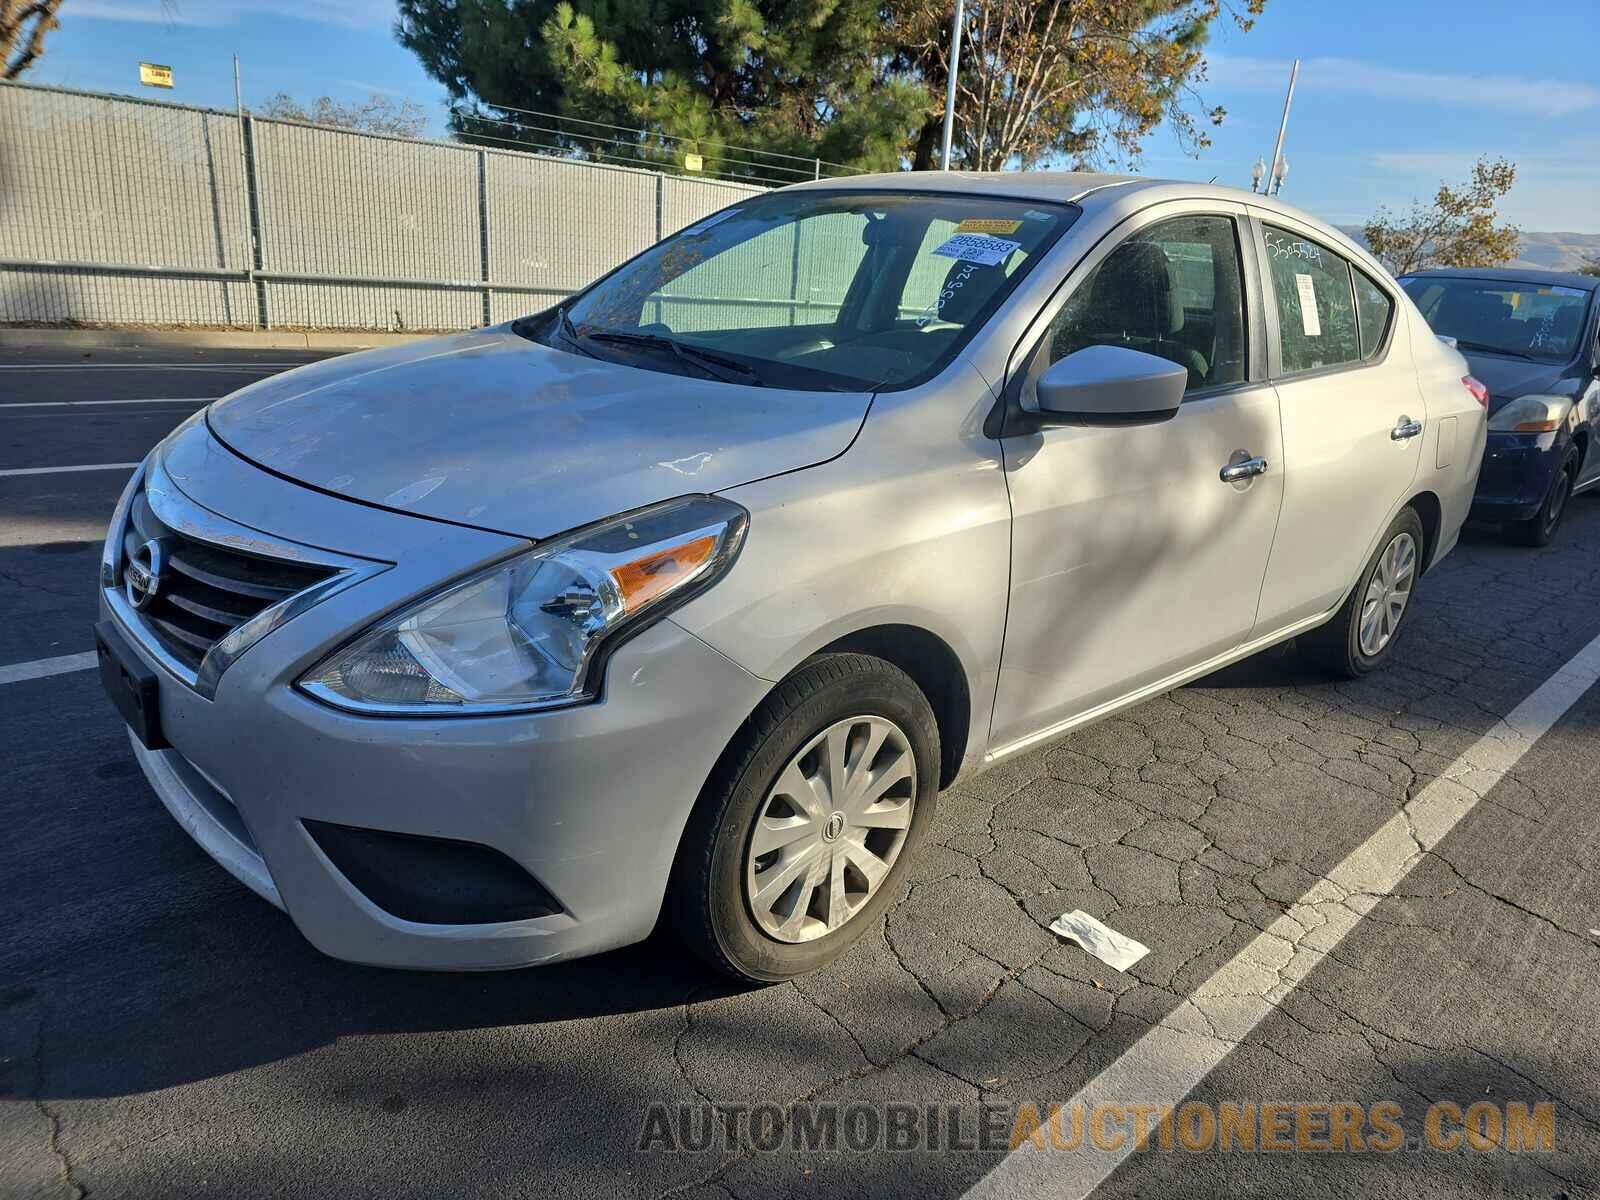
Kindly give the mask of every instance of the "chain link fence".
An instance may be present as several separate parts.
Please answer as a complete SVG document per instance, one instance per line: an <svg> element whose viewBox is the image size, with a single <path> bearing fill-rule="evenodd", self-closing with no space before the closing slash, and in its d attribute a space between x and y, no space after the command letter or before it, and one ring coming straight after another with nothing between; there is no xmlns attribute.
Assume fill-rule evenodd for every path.
<svg viewBox="0 0 1600 1200"><path fill-rule="evenodd" d="M543 308L669 234L761 188L489 147L392 137L159 102L29 85L0 84L0 323L422 331L467 329Z"/></svg>

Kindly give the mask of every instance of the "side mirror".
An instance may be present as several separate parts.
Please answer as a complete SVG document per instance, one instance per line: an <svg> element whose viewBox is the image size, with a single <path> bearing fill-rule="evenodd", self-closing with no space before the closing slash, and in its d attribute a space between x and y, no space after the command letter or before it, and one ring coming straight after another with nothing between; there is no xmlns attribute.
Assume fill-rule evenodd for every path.
<svg viewBox="0 0 1600 1200"><path fill-rule="evenodd" d="M1164 358L1119 346L1099 345L1083 348L1050 365L1036 383L1037 416L1044 423L1070 425L1123 425L1157 423L1175 416L1188 384L1188 369Z"/></svg>

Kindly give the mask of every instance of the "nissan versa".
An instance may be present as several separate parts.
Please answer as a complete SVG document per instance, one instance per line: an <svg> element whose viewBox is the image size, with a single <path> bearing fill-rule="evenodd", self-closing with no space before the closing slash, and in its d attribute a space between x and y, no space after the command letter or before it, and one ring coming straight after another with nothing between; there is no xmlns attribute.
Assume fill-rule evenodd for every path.
<svg viewBox="0 0 1600 1200"><path fill-rule="evenodd" d="M155 792L198 843L330 955L367 963L435 969L504 969L642 940L662 918L715 967L752 980L787 979L836 957L891 901L950 781L1285 639L1342 676L1370 672L1391 655L1421 575L1456 543L1485 448L1485 392L1376 262L1335 231L1273 201L1213 187L1079 174L867 176L770 192L697 221L554 309L500 327L319 363L248 386L193 417L152 452L121 498L105 548L97 639L103 676Z"/></svg>

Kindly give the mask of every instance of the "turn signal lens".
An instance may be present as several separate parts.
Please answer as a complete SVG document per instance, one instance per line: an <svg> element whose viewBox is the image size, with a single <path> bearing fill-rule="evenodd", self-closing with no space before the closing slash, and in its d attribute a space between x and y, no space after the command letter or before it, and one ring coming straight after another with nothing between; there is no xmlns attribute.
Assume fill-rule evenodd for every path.
<svg viewBox="0 0 1600 1200"><path fill-rule="evenodd" d="M617 586L625 613L632 614L691 575L710 559L716 548L717 538L708 534L610 569Z"/></svg>
<svg viewBox="0 0 1600 1200"><path fill-rule="evenodd" d="M1489 400L1489 391L1483 383L1470 375L1462 377L1462 383L1482 407L1487 408Z"/></svg>

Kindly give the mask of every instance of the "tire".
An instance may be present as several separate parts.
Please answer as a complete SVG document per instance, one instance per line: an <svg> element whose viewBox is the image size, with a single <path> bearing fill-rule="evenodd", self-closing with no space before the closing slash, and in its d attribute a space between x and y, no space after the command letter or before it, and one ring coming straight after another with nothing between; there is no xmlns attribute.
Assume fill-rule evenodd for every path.
<svg viewBox="0 0 1600 1200"><path fill-rule="evenodd" d="M842 652L811 659L771 692L724 751L686 826L669 885L665 916L680 939L713 968L746 982L779 982L816 970L840 955L888 906L933 817L939 785L940 743L937 724L926 697L909 676L882 658ZM880 731L883 736L867 774L848 777L865 785L895 777L880 799L859 812L854 802L832 807L833 787L820 784L802 800L817 812L805 812L787 799L796 779L828 780L828 747L847 745L842 761L859 762ZM807 832L783 848L756 855L757 821L764 816L775 826L797 821ZM872 884L852 860L867 861L843 842L860 838L889 869ZM767 873L778 902L759 906L753 899ZM813 864L780 889L785 874L799 867L804 853ZM826 883L813 885L816 858L826 859ZM891 819L905 822L904 829L878 830L866 826ZM836 909L835 871L847 900ZM903 798L909 797L909 814L898 810ZM828 831L844 817L843 829ZM779 777L792 781L786 792Z"/></svg>
<svg viewBox="0 0 1600 1200"><path fill-rule="evenodd" d="M1575 446L1570 448L1538 512L1529 520L1508 524L1504 530L1508 541L1531 547L1543 547L1550 543L1566 514L1579 467L1579 450Z"/></svg>
<svg viewBox="0 0 1600 1200"><path fill-rule="evenodd" d="M1414 509L1407 507L1399 513L1380 540L1377 549L1338 612L1325 624L1297 638L1297 648L1305 659L1335 675L1347 678L1359 678L1381 667L1392 652L1411 607L1415 585L1421 574L1425 541L1422 523ZM1381 568L1388 573L1393 563L1387 557L1403 537L1410 537L1411 559L1405 599L1388 632L1374 650L1363 645L1363 625L1370 593Z"/></svg>

